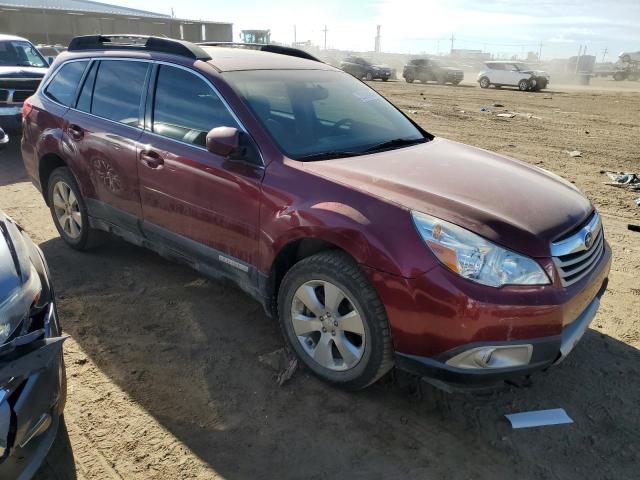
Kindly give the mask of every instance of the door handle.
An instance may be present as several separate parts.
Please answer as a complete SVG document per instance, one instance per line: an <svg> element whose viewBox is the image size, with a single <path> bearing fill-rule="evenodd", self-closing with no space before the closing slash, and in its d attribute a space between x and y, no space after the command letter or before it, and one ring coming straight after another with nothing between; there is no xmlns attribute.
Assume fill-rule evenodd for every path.
<svg viewBox="0 0 640 480"><path fill-rule="evenodd" d="M143 150L140 154L140 159L143 164L150 168L158 168L164 164L162 157L156 152L151 150Z"/></svg>
<svg viewBox="0 0 640 480"><path fill-rule="evenodd" d="M82 128L75 124L70 124L67 129L67 131L70 137L75 140L79 140L83 138L84 134L84 130Z"/></svg>

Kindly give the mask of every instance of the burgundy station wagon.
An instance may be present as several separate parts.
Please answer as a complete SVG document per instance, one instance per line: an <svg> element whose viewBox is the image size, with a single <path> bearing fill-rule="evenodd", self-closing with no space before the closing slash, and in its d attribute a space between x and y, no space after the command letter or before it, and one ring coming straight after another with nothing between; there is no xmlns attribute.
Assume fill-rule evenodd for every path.
<svg viewBox="0 0 640 480"><path fill-rule="evenodd" d="M442 386L487 385L522 376L561 361L576 344L595 315L606 287L611 258L599 215L588 200L569 182L524 162L431 135L361 81L298 50L274 46L199 45L154 37L91 36L74 38L67 52L58 57L36 93L24 105L22 152L28 173L43 193L61 237L74 249L88 249L105 230L189 265L208 276L232 280L279 319L285 339L306 366L325 381L349 389L364 388L395 367L421 375Z"/></svg>

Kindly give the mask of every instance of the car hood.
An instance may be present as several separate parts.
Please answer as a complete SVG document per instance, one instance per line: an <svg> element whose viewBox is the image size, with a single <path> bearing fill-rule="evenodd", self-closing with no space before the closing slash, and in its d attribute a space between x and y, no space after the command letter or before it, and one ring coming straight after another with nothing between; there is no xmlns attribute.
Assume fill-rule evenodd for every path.
<svg viewBox="0 0 640 480"><path fill-rule="evenodd" d="M8 66L0 66L0 78L33 78L42 79L49 68L39 67Z"/></svg>
<svg viewBox="0 0 640 480"><path fill-rule="evenodd" d="M1 330L8 325L13 329L29 311L31 305L42 286L38 274L31 262L27 248L21 233L13 221L0 210L0 344L6 339L6 335L1 334Z"/></svg>
<svg viewBox="0 0 640 480"><path fill-rule="evenodd" d="M398 205L406 209L420 211L457 224L508 248L533 257L550 257L550 242L586 219L593 211L592 205L573 185L554 174L515 159L441 138L436 138L428 143L379 153L342 159L305 163L303 168L307 171Z"/></svg>

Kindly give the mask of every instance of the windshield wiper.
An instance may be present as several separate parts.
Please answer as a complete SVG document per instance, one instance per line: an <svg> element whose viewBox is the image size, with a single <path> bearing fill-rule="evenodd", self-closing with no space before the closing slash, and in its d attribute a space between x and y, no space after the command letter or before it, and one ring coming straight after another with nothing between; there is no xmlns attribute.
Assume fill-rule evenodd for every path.
<svg viewBox="0 0 640 480"><path fill-rule="evenodd" d="M347 151L329 151L327 152L323 152L305 155L297 158L298 161L306 161L323 160L340 158L344 158L356 156L362 154L361 152Z"/></svg>
<svg viewBox="0 0 640 480"><path fill-rule="evenodd" d="M425 143L428 139L425 137L417 139L398 138L376 144L364 150L363 153L367 153L382 150L402 147L421 143Z"/></svg>

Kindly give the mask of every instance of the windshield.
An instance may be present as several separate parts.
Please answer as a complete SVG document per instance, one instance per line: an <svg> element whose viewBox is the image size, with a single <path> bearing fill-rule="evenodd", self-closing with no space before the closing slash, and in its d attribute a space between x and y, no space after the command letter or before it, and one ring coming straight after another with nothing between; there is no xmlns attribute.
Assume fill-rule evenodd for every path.
<svg viewBox="0 0 640 480"><path fill-rule="evenodd" d="M426 141L427 137L391 104L373 90L351 76L342 72L318 70L258 70L228 72L223 75L246 102L288 157L299 160L317 160L357 155L374 151L400 147Z"/></svg>
<svg viewBox="0 0 640 480"><path fill-rule="evenodd" d="M15 41L0 41L0 66L17 66L40 67L47 67L48 65L42 56L33 45L26 41L13 40Z"/></svg>

